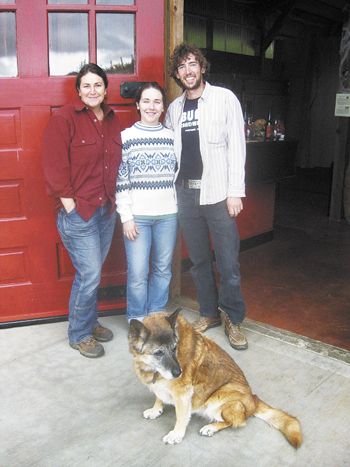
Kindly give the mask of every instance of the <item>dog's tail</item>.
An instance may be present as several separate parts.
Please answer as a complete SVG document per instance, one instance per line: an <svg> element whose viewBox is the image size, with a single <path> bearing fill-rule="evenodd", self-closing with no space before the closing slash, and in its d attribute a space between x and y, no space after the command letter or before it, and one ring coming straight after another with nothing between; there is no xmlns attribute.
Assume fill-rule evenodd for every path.
<svg viewBox="0 0 350 467"><path fill-rule="evenodd" d="M294 448L298 448L302 443L302 438L301 427L300 423L297 418L294 417L281 410L273 408L255 396L256 402L256 409L253 415L267 422L271 426L279 430L285 437L288 441Z"/></svg>

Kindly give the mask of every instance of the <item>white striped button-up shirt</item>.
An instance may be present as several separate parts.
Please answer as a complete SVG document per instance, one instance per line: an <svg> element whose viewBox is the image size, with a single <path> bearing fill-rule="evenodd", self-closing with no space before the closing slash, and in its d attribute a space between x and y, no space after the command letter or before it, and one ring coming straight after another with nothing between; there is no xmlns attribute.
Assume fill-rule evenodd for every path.
<svg viewBox="0 0 350 467"><path fill-rule="evenodd" d="M200 149L203 165L203 170L200 197L200 204L214 204L230 197L245 197L245 165L246 145L244 131L244 121L240 104L237 98L230 90L212 85L206 82L204 90L198 101L198 114ZM174 144L178 165L177 177L180 169L182 145L181 130L182 116L186 95L185 91L181 96L175 99L168 108L164 125L174 131Z"/></svg>

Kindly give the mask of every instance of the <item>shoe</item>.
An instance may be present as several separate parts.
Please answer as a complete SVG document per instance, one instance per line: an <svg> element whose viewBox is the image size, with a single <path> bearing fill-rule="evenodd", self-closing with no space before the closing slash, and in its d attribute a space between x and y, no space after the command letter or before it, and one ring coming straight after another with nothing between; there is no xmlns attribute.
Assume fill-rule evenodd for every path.
<svg viewBox="0 0 350 467"><path fill-rule="evenodd" d="M74 343L70 343L70 346L74 349L79 350L80 354L86 357L91 358L96 358L100 357L104 355L104 349L102 345L98 342L91 336L81 342L76 344Z"/></svg>
<svg viewBox="0 0 350 467"><path fill-rule="evenodd" d="M96 341L101 342L107 342L113 339L113 332L109 329L100 325L98 325L94 328L93 332L93 336Z"/></svg>
<svg viewBox="0 0 350 467"><path fill-rule="evenodd" d="M248 348L248 343L246 337L241 329L239 324L236 325L232 323L227 314L227 313L221 310L223 318L225 329L225 333L227 336L230 344L234 349L239 350L244 350Z"/></svg>
<svg viewBox="0 0 350 467"><path fill-rule="evenodd" d="M201 316L200 318L191 323L193 327L196 331L204 333L207 329L222 325L221 324L221 318L219 317L205 317Z"/></svg>

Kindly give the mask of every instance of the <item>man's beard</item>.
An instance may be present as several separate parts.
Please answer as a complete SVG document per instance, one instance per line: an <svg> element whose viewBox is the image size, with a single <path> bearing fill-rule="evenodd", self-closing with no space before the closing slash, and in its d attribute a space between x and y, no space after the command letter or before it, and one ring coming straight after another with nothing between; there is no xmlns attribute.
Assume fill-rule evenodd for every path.
<svg viewBox="0 0 350 467"><path fill-rule="evenodd" d="M185 90L195 90L199 88L201 86L202 82L202 76L201 76L197 78L193 85L188 85L185 80L180 80L182 88Z"/></svg>

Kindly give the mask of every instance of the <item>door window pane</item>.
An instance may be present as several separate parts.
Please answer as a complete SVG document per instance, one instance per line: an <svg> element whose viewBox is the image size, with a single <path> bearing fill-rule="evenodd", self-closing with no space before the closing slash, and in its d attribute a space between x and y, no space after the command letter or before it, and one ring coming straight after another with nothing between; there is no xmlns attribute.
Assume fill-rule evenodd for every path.
<svg viewBox="0 0 350 467"><path fill-rule="evenodd" d="M226 52L240 54L241 52L241 28L238 26L227 22L226 27Z"/></svg>
<svg viewBox="0 0 350 467"><path fill-rule="evenodd" d="M273 59L274 57L274 40L266 50L265 53L265 58L269 59Z"/></svg>
<svg viewBox="0 0 350 467"><path fill-rule="evenodd" d="M185 15L184 20L184 25L185 41L190 44L194 43L197 46L201 48L206 48L207 44L206 39L206 19L204 18L194 16L190 15Z"/></svg>
<svg viewBox="0 0 350 467"><path fill-rule="evenodd" d="M254 45L257 44L255 30L246 28L242 30L242 48L243 54L253 56L255 55L255 52Z"/></svg>
<svg viewBox="0 0 350 467"><path fill-rule="evenodd" d="M15 4L16 2L16 0L0 0L0 4Z"/></svg>
<svg viewBox="0 0 350 467"><path fill-rule="evenodd" d="M82 65L89 62L88 45L88 17L87 13L49 13L49 71L51 76L66 75L79 71Z"/></svg>
<svg viewBox="0 0 350 467"><path fill-rule="evenodd" d="M255 49L257 41L257 34L255 29L245 27L238 24L223 21L213 20L213 50L216 50L230 53L234 53L252 56L256 55Z"/></svg>
<svg viewBox="0 0 350 467"><path fill-rule="evenodd" d="M225 23L222 21L213 21L213 50L220 51L225 51L226 49L226 38Z"/></svg>
<svg viewBox="0 0 350 467"><path fill-rule="evenodd" d="M97 62L99 66L109 73L118 73L127 74L134 73L135 69L135 26L134 28L135 18L133 14L103 13L96 14L97 36Z"/></svg>
<svg viewBox="0 0 350 467"><path fill-rule="evenodd" d="M16 45L16 20L14 12L0 12L0 77L14 77L18 75L17 68Z"/></svg>
<svg viewBox="0 0 350 467"><path fill-rule="evenodd" d="M48 4L87 4L88 2L88 0L48 0Z"/></svg>
<svg viewBox="0 0 350 467"><path fill-rule="evenodd" d="M134 5L134 0L96 0L96 4L99 5Z"/></svg>

